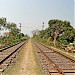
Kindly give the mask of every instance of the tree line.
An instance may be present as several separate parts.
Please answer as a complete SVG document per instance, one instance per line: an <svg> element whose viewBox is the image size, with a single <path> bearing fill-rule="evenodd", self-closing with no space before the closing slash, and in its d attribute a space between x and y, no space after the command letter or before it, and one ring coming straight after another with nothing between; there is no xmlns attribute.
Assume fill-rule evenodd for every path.
<svg viewBox="0 0 75 75"><path fill-rule="evenodd" d="M28 37L28 35L24 35L24 34L20 32L22 31L18 28L17 27L17 23L16 25L13 21L12 23L6 21L8 20L5 18L0 18L0 35L1 33L1 31L5 30L5 32L3 36L1 35L0 36L0 47L12 46L12 45L27 39Z"/></svg>
<svg viewBox="0 0 75 75"><path fill-rule="evenodd" d="M38 35L34 34L33 37L36 38L38 39L36 40L42 40L44 42L48 42L52 44L53 46L57 47L58 46L62 46L69 45L69 44L74 42L75 40L75 30L71 25L69 21L64 21L56 19L52 19L54 20L49 20L48 23L49 27L44 30L40 30L39 32L40 32Z"/></svg>

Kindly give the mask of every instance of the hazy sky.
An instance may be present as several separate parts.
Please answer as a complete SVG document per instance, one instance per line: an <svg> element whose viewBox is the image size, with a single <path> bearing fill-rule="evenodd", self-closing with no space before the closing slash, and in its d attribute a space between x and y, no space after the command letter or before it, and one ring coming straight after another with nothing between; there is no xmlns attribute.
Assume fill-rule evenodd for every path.
<svg viewBox="0 0 75 75"><path fill-rule="evenodd" d="M66 20L70 21L72 26L74 26L74 6L75 8L74 4L74 0L0 0L0 17L6 17L8 21L13 22L15 22L19 27L19 23L22 23L22 31L23 33L31 35L31 31L37 29L42 29L42 22L46 23L45 24L45 28L48 27L48 21L51 19L57 19Z"/></svg>
<svg viewBox="0 0 75 75"><path fill-rule="evenodd" d="M74 29L75 27L75 0L74 1Z"/></svg>

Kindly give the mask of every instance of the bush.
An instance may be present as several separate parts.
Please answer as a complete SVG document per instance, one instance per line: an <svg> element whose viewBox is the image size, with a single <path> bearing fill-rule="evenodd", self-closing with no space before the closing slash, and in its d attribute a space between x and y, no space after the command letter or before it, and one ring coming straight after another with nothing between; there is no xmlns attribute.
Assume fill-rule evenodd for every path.
<svg viewBox="0 0 75 75"><path fill-rule="evenodd" d="M68 44L67 40L63 39L58 39L59 43L66 45Z"/></svg>

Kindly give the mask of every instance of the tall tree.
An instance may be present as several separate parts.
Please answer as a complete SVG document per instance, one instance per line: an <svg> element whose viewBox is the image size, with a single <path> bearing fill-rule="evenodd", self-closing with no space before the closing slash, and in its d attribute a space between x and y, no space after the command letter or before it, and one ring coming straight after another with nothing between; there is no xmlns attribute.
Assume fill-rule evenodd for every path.
<svg viewBox="0 0 75 75"><path fill-rule="evenodd" d="M74 36L73 31L73 27L71 26L69 21L63 21L59 20L55 19L57 20L51 20L48 22L50 30L51 30L52 37L54 38L54 46L56 46L57 41L58 37L63 37L64 36L67 41L70 39L71 39L70 42L72 40Z"/></svg>
<svg viewBox="0 0 75 75"><path fill-rule="evenodd" d="M6 18L0 18L0 29L1 31L3 26L5 29L6 25L6 22L7 24Z"/></svg>

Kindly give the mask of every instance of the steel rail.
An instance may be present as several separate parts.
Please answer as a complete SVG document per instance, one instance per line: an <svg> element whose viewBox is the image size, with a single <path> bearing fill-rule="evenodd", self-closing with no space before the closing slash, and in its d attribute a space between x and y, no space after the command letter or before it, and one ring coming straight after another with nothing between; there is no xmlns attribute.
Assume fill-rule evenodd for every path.
<svg viewBox="0 0 75 75"><path fill-rule="evenodd" d="M35 42L34 43L38 49L39 49L48 60L51 64L52 62L53 67L62 75L64 75L64 71L63 73L62 69L59 68L58 65L53 62L42 50L42 49L37 46Z"/></svg>
<svg viewBox="0 0 75 75"><path fill-rule="evenodd" d="M22 44L10 53L4 58L0 61L0 67L5 61L6 63L7 59L11 58L12 54L13 56L17 51L18 53L18 49L19 51L21 47L22 48L27 42L26 40L25 42L21 42ZM12 49L14 47L13 45ZM2 73L4 71L3 69ZM20 43L19 42L19 44L20 44ZM17 45L18 45L18 44L17 43ZM16 45L15 44L15 46L16 46ZM9 48L8 47L8 49L9 49ZM7 51L7 50L6 49L6 51ZM3 51L2 50L2 52L3 52ZM14 58L13 57L13 59L14 59ZM11 63L10 62L10 64L11 64Z"/></svg>
<svg viewBox="0 0 75 75"><path fill-rule="evenodd" d="M66 56L65 56L62 54L49 47L41 43L36 41L38 43L49 49L50 49L59 54L60 54L71 61L72 62L73 62L74 64L75 60L72 59Z"/></svg>

